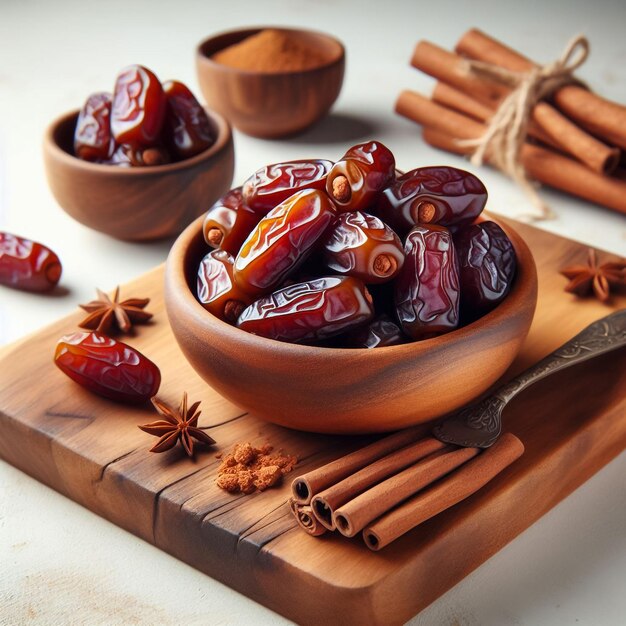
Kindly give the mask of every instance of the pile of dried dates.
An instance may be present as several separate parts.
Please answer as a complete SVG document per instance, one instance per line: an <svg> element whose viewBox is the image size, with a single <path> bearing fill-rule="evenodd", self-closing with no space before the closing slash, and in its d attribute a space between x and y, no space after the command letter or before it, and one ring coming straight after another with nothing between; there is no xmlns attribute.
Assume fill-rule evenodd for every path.
<svg viewBox="0 0 626 626"><path fill-rule="evenodd" d="M121 71L116 80L113 94L102 92L95 93L89 96L79 114L74 136L74 152L77 157L92 162L122 166L142 166L159 165L189 158L209 148L216 141L216 133L205 111L191 92L183 83L171 80L162 84L153 72L141 65L131 65Z"/></svg>
<svg viewBox="0 0 626 626"><path fill-rule="evenodd" d="M516 260L512 244L501 228L492 221L476 221L487 201L487 192L481 181L471 173L450 167L420 167L399 176L392 152L380 142L372 141L351 147L337 163L326 160L300 160L270 165L257 171L239 188L231 190L208 210L203 225L204 239L212 249L201 261L197 275L197 299L211 314L248 332L276 340L334 347L373 348L420 340L446 333L487 313L508 295L515 274Z"/></svg>

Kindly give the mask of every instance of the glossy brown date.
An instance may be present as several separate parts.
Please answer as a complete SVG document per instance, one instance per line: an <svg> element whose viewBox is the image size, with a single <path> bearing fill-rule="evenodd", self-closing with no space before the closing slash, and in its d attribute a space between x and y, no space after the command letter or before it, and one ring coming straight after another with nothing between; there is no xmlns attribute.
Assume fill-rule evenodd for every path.
<svg viewBox="0 0 626 626"><path fill-rule="evenodd" d="M454 240L459 261L461 296L461 311L464 322L477 319L491 310L504 299L510 290L516 271L516 256L511 241L500 227L492 221L485 221L465 228L455 235Z"/></svg>
<svg viewBox="0 0 626 626"><path fill-rule="evenodd" d="M376 199L380 192L395 178L395 158L389 149L380 142L371 141L362 144L358 144L349 149L339 162L334 164L328 175L326 183L326 190L337 206L338 211L351 211L367 209Z"/></svg>
<svg viewBox="0 0 626 626"><path fill-rule="evenodd" d="M163 124L165 113L166 101L161 84L155 74L145 67L138 65L132 65L121 71L116 80L113 97L111 116L111 132L117 144L129 144L135 146L149 146L158 140Z"/></svg>
<svg viewBox="0 0 626 626"><path fill-rule="evenodd" d="M107 160L110 155L112 141L110 127L112 96L108 93L94 93L87 99L79 114L74 136L74 154L84 160L90 161Z"/></svg>
<svg viewBox="0 0 626 626"><path fill-rule="evenodd" d="M170 153L178 160L187 159L209 148L215 142L216 136L206 112L189 89L182 83L178 81L168 81L163 84L163 88L166 100L166 110L163 131L163 139Z"/></svg>
<svg viewBox="0 0 626 626"><path fill-rule="evenodd" d="M239 318L237 325L243 330L265 337L286 342L298 342L321 341L367 321L373 317L373 309L371 297L361 280L350 277L333 277L320 278L307 282L291 285L261 298L245 309Z"/></svg>
<svg viewBox="0 0 626 626"><path fill-rule="evenodd" d="M460 298L458 262L451 234L446 228L434 225L417 225L408 233L405 244L405 263L395 282L395 301L397 315L404 333L415 339L421 339L447 332L457 327L459 322L459 302Z"/></svg>
<svg viewBox="0 0 626 626"><path fill-rule="evenodd" d="M54 357L55 364L70 378L90 391L107 398L117 401L135 403L145 401L157 394L161 379L160 371L156 365L131 346L95 332L80 332L63 337L57 345Z"/></svg>
<svg viewBox="0 0 626 626"><path fill-rule="evenodd" d="M352 348L359 348L370 349L402 344L406 339L399 326L386 315L382 315L372 320L369 324L360 327L352 331L341 337L341 346Z"/></svg>
<svg viewBox="0 0 626 626"><path fill-rule="evenodd" d="M323 240L322 254L328 267L335 272L356 277L367 283L379 283L391 280L398 274L404 262L404 255L402 243L396 234L378 218L363 212L355 211L340 214L329 233Z"/></svg>
<svg viewBox="0 0 626 626"><path fill-rule="evenodd" d="M0 232L0 284L19 289L39 292L51 290L58 282L62 272L62 268L59 258L54 252L44 245L6 232Z"/></svg>
<svg viewBox="0 0 626 626"><path fill-rule="evenodd" d="M304 262L336 216L334 206L323 191L315 190L305 190L296 193L273 209L260 221L243 244L235 260L234 269L234 278L237 285L246 292L253 294L261 294L270 292L277 288L288 275Z"/></svg>
<svg viewBox="0 0 626 626"><path fill-rule="evenodd" d="M487 200L487 190L481 181L471 173L453 167L442 166L418 168L404 174L382 192L378 200L375 213L395 230L400 236L404 236L416 223L434 223L446 226L462 223L471 223L482 211Z"/></svg>
<svg viewBox="0 0 626 626"><path fill-rule="evenodd" d="M204 308L217 317L229 323L234 324L241 313L251 303L251 298L237 287L233 280L233 256L225 250L215 250L205 255L201 262L197 274L197 298Z"/></svg>
<svg viewBox="0 0 626 626"><path fill-rule="evenodd" d="M317 160L298 160L274 164L259 169L251 177L247 179L242 187L246 204L255 210L265 213L284 201L296 192L306 189L316 189L321 190L325 189L327 175L333 164L327 160L319 159Z"/></svg>
<svg viewBox="0 0 626 626"><path fill-rule="evenodd" d="M238 253L243 243L261 219L261 215L247 206L244 202L241 187L229 191L208 210L203 223L203 233L205 240L211 247L226 250L235 257Z"/></svg>

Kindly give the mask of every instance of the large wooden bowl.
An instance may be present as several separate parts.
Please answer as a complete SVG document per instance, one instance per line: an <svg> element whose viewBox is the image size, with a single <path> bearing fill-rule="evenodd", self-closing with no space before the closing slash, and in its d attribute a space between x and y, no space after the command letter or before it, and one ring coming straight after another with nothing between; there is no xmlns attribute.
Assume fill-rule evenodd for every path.
<svg viewBox="0 0 626 626"><path fill-rule="evenodd" d="M208 313L195 299L195 276L200 260L207 251L202 234L202 219L198 219L181 234L172 247L166 265L165 298L168 317L175 336L185 356L198 374L225 397L258 417L295 429L326 433L359 433L389 431L432 420L467 403L490 387L506 370L518 352L531 324L537 299L537 279L534 261L524 241L510 228L503 226L514 245L518 259L518 273L513 287L507 298L496 309L472 324L442 336L415 343L369 350L322 348L284 343L249 334L225 323Z"/></svg>
<svg viewBox="0 0 626 626"><path fill-rule="evenodd" d="M325 34L307 30L281 28L316 50L326 59L321 66L302 71L284 71L272 73L236 69L214 61L211 55L264 29L257 27L223 33L207 39L199 44L196 55L197 76L201 91L208 105L223 115L240 131L253 136L265 138L275 138L295 134L309 127L328 112L340 93L344 75L345 59L344 47L339 41Z"/></svg>
<svg viewBox="0 0 626 626"><path fill-rule="evenodd" d="M217 141L209 149L189 159L165 165L146 167L123 167L86 162L73 155L73 136L79 111L74 111L62 116L50 125L44 137L44 160L48 183L57 202L73 218L89 227L119 239L136 241L153 240L177 235L195 218L205 212L211 204L230 188L234 170L234 149L230 126L222 116L207 110L210 120L217 132Z"/></svg>

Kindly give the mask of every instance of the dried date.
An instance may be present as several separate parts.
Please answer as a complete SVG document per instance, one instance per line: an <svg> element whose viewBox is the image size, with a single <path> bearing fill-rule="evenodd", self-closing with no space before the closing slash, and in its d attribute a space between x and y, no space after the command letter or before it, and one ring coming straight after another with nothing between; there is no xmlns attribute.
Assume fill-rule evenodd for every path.
<svg viewBox="0 0 626 626"><path fill-rule="evenodd" d="M74 135L74 154L83 160L92 161L105 160L109 158L112 145L112 141L110 129L110 124L112 101L112 96L108 93L95 93L88 97L79 114Z"/></svg>
<svg viewBox="0 0 626 626"><path fill-rule="evenodd" d="M265 213L284 201L296 192L306 189L316 189L321 190L325 189L327 175L333 164L327 160L320 159L316 160L297 160L269 165L256 171L242 186L244 199L247 205L255 210Z"/></svg>
<svg viewBox="0 0 626 626"><path fill-rule="evenodd" d="M457 327L459 322L459 299L460 299L458 262L451 234L446 228L434 225L417 225L408 233L405 245L405 263L395 283L395 300L397 316L405 333L414 339L421 339L447 332Z"/></svg>
<svg viewBox="0 0 626 626"><path fill-rule="evenodd" d="M286 342L298 342L321 341L366 322L373 317L373 308L371 296L361 281L351 277L333 277L320 278L307 282L299 283L283 288L258 300L244 310L237 323L240 329L265 337Z"/></svg>
<svg viewBox="0 0 626 626"><path fill-rule="evenodd" d="M163 131L163 139L169 151L178 160L187 159L209 148L216 141L216 134L205 111L193 94L182 82L172 80L162 84L166 100L166 110Z"/></svg>
<svg viewBox="0 0 626 626"><path fill-rule="evenodd" d="M116 80L113 98L111 116L111 132L117 144L129 144L135 146L150 146L158 141L162 128L165 114L166 102L162 86L155 74L145 67L138 65L132 65L121 71Z"/></svg>
<svg viewBox="0 0 626 626"><path fill-rule="evenodd" d="M0 284L23 290L40 292L52 290L61 278L62 268L59 258L54 252L44 245L6 232L0 232Z"/></svg>
<svg viewBox="0 0 626 626"><path fill-rule="evenodd" d="M234 280L241 289L252 294L261 294L271 292L312 253L313 247L325 232L336 215L335 208L324 192L312 189L298 192L272 210L260 221L243 244L235 260L234 269Z"/></svg>
<svg viewBox="0 0 626 626"><path fill-rule="evenodd" d="M402 331L397 324L386 315L382 315L372 320L369 324L360 327L342 336L340 345L351 348L359 348L370 349L402 344L405 343L406 339Z"/></svg>
<svg viewBox="0 0 626 626"><path fill-rule="evenodd" d="M516 272L516 256L511 241L500 227L492 221L485 221L465 228L455 235L454 240L459 261L461 296L461 310L464 321L477 319L491 310L504 299L509 292Z"/></svg>
<svg viewBox="0 0 626 626"><path fill-rule="evenodd" d="M215 250L205 255L201 262L197 274L197 298L204 308L217 317L229 323L234 324L241 313L251 303L251 298L235 285L233 278L233 256L224 250Z"/></svg>
<svg viewBox="0 0 626 626"><path fill-rule="evenodd" d="M203 233L205 240L211 247L226 250L235 257L238 253L243 243L261 219L261 215L247 206L244 202L241 187L229 191L208 210L203 223Z"/></svg>
<svg viewBox="0 0 626 626"><path fill-rule="evenodd" d="M369 284L389 281L397 275L404 262L403 246L397 235L377 217L358 211L340 214L328 235L324 238L322 250L325 261L328 267L335 272L356 277Z"/></svg>
<svg viewBox="0 0 626 626"><path fill-rule="evenodd" d="M80 332L63 337L57 345L54 357L55 364L70 378L90 391L107 398L122 402L136 403L148 400L157 393L161 379L160 371L155 364L131 346L96 332Z"/></svg>
<svg viewBox="0 0 626 626"><path fill-rule="evenodd" d="M375 213L403 237L415 224L433 223L445 226L471 223L482 211L487 200L487 192L482 182L471 173L453 167L442 166L418 168L404 174L382 192L378 200Z"/></svg>
<svg viewBox="0 0 626 626"><path fill-rule="evenodd" d="M337 206L338 211L352 211L366 209L375 201L380 192L395 178L395 158L389 149L380 142L371 141L355 145L347 151L340 161L334 164L328 175L326 183L326 190Z"/></svg>

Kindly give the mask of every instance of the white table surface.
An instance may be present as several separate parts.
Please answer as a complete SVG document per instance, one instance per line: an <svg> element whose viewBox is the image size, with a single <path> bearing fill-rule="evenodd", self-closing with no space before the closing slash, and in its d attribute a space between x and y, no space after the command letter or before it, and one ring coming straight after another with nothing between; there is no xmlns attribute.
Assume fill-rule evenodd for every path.
<svg viewBox="0 0 626 626"><path fill-rule="evenodd" d="M236 184L264 163L306 156L338 158L351 143L377 137L394 151L400 168L447 163L471 167L456 157L438 152L422 143L417 127L393 114L394 99L403 87L428 92L433 82L407 65L416 41L423 37L450 49L465 30L476 25L544 62L556 57L570 37L582 31L592 40L592 56L579 74L597 91L619 102L626 102L626 2L615 0L598 3L575 1L512 3L482 0L467 3L413 1L376 3L369 0L231 2L187 1L108 2L0 0L0 229L46 242L62 257L64 296L43 297L0 287L0 345L6 344L74 310L78 303L92 299L95 286L110 290L164 261L171 241L140 245L116 241L76 223L60 209L47 189L41 155L41 140L46 125L59 114L79 106L90 92L110 88L118 69L130 63L144 63L161 77L182 79L198 93L194 65L194 45L212 32L249 25L274 24L310 27L336 34L347 47L347 72L343 90L331 116L304 135L284 141L263 141L235 133ZM283 618L107 522L0 461L0 624L280 624ZM409 624L518 625L551 624L623 624L626 613L626 455L622 455L471 575L413 619ZM624 255L626 254L626 218L551 190L542 192L558 216L540 227ZM527 199L498 172L479 170L490 192L489 209L511 217L524 210Z"/></svg>

